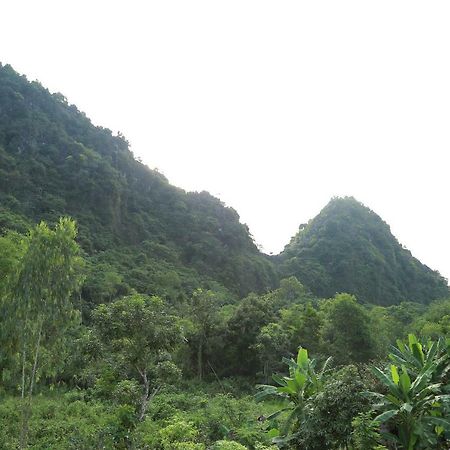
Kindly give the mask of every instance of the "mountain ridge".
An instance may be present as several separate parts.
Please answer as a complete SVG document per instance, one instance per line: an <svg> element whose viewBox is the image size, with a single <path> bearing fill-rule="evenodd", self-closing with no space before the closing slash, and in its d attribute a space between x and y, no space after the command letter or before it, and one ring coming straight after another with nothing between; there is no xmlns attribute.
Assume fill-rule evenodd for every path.
<svg viewBox="0 0 450 450"><path fill-rule="evenodd" d="M216 280L234 295L242 296L251 291L262 292L277 285L277 275L269 258L259 252L249 235L247 227L240 223L237 212L206 192L192 193L170 185L164 176L135 160L126 140L121 136L113 136L110 130L92 125L88 118L73 105L69 105L61 94L51 94L37 82L27 82L26 77L18 75L10 66L1 66L0 72L0 227L24 230L29 223L44 220L53 222L61 215L70 215L79 222L79 242L95 265L106 265L111 279L123 278L126 271L127 282L119 282L115 295L132 288L149 293L175 297L190 292L197 285L212 286ZM169 283L168 290L177 285L178 294L169 295L161 286L163 278ZM123 258L117 256L118 248Z"/></svg>
<svg viewBox="0 0 450 450"><path fill-rule="evenodd" d="M281 277L295 276L318 296L333 296L335 292L345 291L359 296L361 300L381 304L390 304L412 299L426 303L445 291L442 285L443 278L400 249L400 245L381 218L353 198L350 203L357 206L360 227L366 224L373 232L369 237L359 230L360 240L353 241L338 214L327 218L326 223L322 224L323 212L331 204L343 201L334 199L296 235L279 255L269 256L258 249L246 225L241 223L237 212L207 192L187 192L170 184L165 176L136 160L124 136L114 136L110 130L96 126L61 94L52 94L37 82L30 82L7 65L0 65L0 230L13 229L24 232L32 223L42 220L55 222L60 215L70 215L77 220L79 227L79 241L87 256L89 271L83 294L89 307L135 290L139 292L159 295L173 302L182 301L198 286L219 291L224 295L239 298L253 291L260 293L276 288ZM366 260L355 254L355 249L362 250L371 247ZM350 276L348 267L357 268L359 282ZM326 245L311 245L311 237L324 240ZM338 242L329 239L333 232L340 236ZM409 281L414 287L413 291L404 286ZM379 241L377 245L368 244L371 238ZM360 270L367 263L373 270ZM332 268L334 260L342 273ZM393 255L383 254L383 247ZM399 256L402 264L396 264Z"/></svg>

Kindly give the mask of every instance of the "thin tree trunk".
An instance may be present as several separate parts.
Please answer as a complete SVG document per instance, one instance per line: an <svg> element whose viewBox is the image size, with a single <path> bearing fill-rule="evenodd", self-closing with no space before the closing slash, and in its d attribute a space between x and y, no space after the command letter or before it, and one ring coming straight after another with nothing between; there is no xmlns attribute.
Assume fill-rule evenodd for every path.
<svg viewBox="0 0 450 450"><path fill-rule="evenodd" d="M145 413L149 404L150 406L150 404L155 396L157 395L161 388L161 386L157 386L153 391L147 401L146 408Z"/></svg>
<svg viewBox="0 0 450 450"><path fill-rule="evenodd" d="M23 419L20 440L20 450L27 448L27 439L28 435L29 421L31 413L31 409L32 395L34 387L35 380L41 339L42 334L43 322L43 318L40 323L34 358L33 366L31 376L27 402L24 406L23 411ZM23 374L23 383L24 381L24 372Z"/></svg>
<svg viewBox="0 0 450 450"><path fill-rule="evenodd" d="M150 383L148 379L146 371L139 371L143 381L144 386L143 393L141 400L141 406L139 416L139 421L143 420L147 411L149 405L153 399L157 394L160 390L161 386L156 387L150 395Z"/></svg>
<svg viewBox="0 0 450 450"><path fill-rule="evenodd" d="M141 398L141 405L139 417L139 421L142 421L145 415L147 408L149 393L149 383L148 378L146 372L142 372L141 374L143 381L144 387L143 394Z"/></svg>
<svg viewBox="0 0 450 450"><path fill-rule="evenodd" d="M267 359L264 363L264 370L263 368L265 384L268 384L269 382L269 363Z"/></svg>
<svg viewBox="0 0 450 450"><path fill-rule="evenodd" d="M25 391L26 386L25 385L26 380L25 376L26 368L26 348L25 339L24 337L22 356L22 374L21 397L21 404L22 414L21 421L20 444L20 449L25 448L25 438L26 418L26 414Z"/></svg>
<svg viewBox="0 0 450 450"><path fill-rule="evenodd" d="M41 340L43 323L43 319L42 318L39 328L38 338L35 351L33 367L31 377L29 393L28 397L29 401L30 405L31 403L32 394L34 386L37 367L38 357L40 348L40 344Z"/></svg>
<svg viewBox="0 0 450 450"><path fill-rule="evenodd" d="M25 375L26 355L26 349L25 340L24 340L22 356L22 379L21 392L21 396L22 400L24 399L25 395Z"/></svg>
<svg viewBox="0 0 450 450"><path fill-rule="evenodd" d="M201 381L203 377L203 340L200 340L200 341L197 353L197 371L199 380Z"/></svg>
<svg viewBox="0 0 450 450"><path fill-rule="evenodd" d="M22 326L21 325L22 331L22 338L23 342L22 343L23 347L22 358L22 379L21 394L21 398L23 399L25 398L25 394L26 386L25 388L26 380L25 374L26 372L26 344L25 331L24 331L27 321L28 316L28 312L26 312L25 315Z"/></svg>
<svg viewBox="0 0 450 450"><path fill-rule="evenodd" d="M210 362L208 359L207 362L213 373L221 388L223 393L226 394L227 392L224 387L217 374Z"/></svg>

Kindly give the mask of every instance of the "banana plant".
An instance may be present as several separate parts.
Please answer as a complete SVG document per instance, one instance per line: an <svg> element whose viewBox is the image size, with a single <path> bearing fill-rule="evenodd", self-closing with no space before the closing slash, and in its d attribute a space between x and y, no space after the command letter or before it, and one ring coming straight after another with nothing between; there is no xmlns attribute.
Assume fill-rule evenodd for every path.
<svg viewBox="0 0 450 450"><path fill-rule="evenodd" d="M401 364L391 364L388 374L376 367L372 367L372 372L385 388L386 393L382 394L374 392L368 394L378 402L373 407L381 413L373 420L379 423L386 424L393 433L383 432L385 439L393 441L403 449L408 450L436 448L444 441L444 433L450 431L450 423L443 414L445 410L444 406L449 402L450 396L444 393L444 384L435 378L442 378L436 374L441 370L445 357L440 350L441 343L437 342L427 346L426 351L414 335L409 335L408 344L401 343L395 351L389 355L391 360Z"/></svg>
<svg viewBox="0 0 450 450"><path fill-rule="evenodd" d="M282 445L295 438L299 434L294 431L298 429L303 420L305 411L306 403L309 398L321 391L324 383L324 378L331 359L327 358L320 371L315 372L317 363L315 359L310 359L306 349L300 347L297 356L296 360L292 359L283 358L283 362L289 367L289 376L272 375L272 378L278 386L268 385L260 385L256 387L260 390L255 397L258 401L270 396L275 396L284 400L288 404L265 419L271 421L286 411L287 417L281 429L273 428L269 431L269 435L274 438L272 442Z"/></svg>
<svg viewBox="0 0 450 450"><path fill-rule="evenodd" d="M436 341L429 341L424 345L419 341L415 335L409 333L407 344L398 339L397 343L397 347L392 347L389 357L392 362L398 366L405 366L411 376L416 377L421 370L427 368L436 362L436 369L433 373L433 380L443 382L450 371L450 339L441 338Z"/></svg>

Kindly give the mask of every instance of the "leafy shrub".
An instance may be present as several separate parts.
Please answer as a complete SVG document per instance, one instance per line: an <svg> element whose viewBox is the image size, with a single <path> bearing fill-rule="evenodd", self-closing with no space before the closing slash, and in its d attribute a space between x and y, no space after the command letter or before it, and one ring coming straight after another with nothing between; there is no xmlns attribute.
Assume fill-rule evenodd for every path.
<svg viewBox="0 0 450 450"><path fill-rule="evenodd" d="M153 421L148 418L141 424L137 428L137 435L135 441L138 445L138 449L143 444L147 449L177 450L204 450L205 445L199 441L199 431L192 422L178 416L174 416L170 421L164 425Z"/></svg>
<svg viewBox="0 0 450 450"><path fill-rule="evenodd" d="M246 447L245 447L237 442L233 441L219 440L221 441L218 441L213 445L212 450L246 450Z"/></svg>
<svg viewBox="0 0 450 450"><path fill-rule="evenodd" d="M322 390L308 401L304 422L301 425L298 440L300 448L315 449L319 450L346 447L351 440L352 426L352 420L356 415L369 409L369 403L362 393L366 388L359 376L356 367L348 366L334 373L329 377Z"/></svg>
<svg viewBox="0 0 450 450"><path fill-rule="evenodd" d="M355 449L374 450L381 450L387 448L379 444L380 441L379 424L373 421L372 413L368 412L361 412L356 416L352 422L353 431L352 434L352 443Z"/></svg>
<svg viewBox="0 0 450 450"><path fill-rule="evenodd" d="M170 449L171 445L176 442L185 442L194 441L198 437L199 433L198 429L194 425L193 423L180 418L181 419L174 418L172 423L161 429L159 433L161 440L162 445L164 449Z"/></svg>
<svg viewBox="0 0 450 450"><path fill-rule="evenodd" d="M86 402L78 400L68 400L67 396L61 396L57 393L50 396L43 397L39 396L34 399L33 414L30 421L29 440L29 446L34 450L86 450L106 448L115 448L116 437L111 426L118 419L105 406L97 402ZM20 434L20 398L5 398L0 404L0 449L5 450L14 450L18 448L18 438Z"/></svg>

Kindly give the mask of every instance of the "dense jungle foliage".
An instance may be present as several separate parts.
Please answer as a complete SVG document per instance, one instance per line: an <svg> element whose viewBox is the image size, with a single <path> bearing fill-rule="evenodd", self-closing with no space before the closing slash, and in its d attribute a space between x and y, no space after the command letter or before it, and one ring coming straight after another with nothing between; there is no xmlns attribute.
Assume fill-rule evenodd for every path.
<svg viewBox="0 0 450 450"><path fill-rule="evenodd" d="M52 95L37 82L30 83L7 66L0 66L0 449L153 449L157 450L392 449L450 449L450 382L450 297L446 281L403 250L379 217L352 198L334 199L317 218L306 224L278 258L261 255L235 211L206 193L187 193L170 185L162 175L135 161L124 138L94 125L59 94Z"/></svg>
<svg viewBox="0 0 450 450"><path fill-rule="evenodd" d="M295 449L448 448L450 433L448 418L450 357L450 300L436 301L427 306L415 302L386 307L360 304L351 294L338 294L329 299L317 299L294 277L282 280L279 288L264 294L251 294L236 303L211 290L196 289L188 299L175 305L157 297L134 293L97 306L82 322L79 294L87 268L75 241L76 227L71 219L61 219L53 229L42 222L25 235L10 231L0 238L1 311L0 358L1 381L0 398L1 448L68 449L114 448L145 449L266 449L275 446Z"/></svg>

